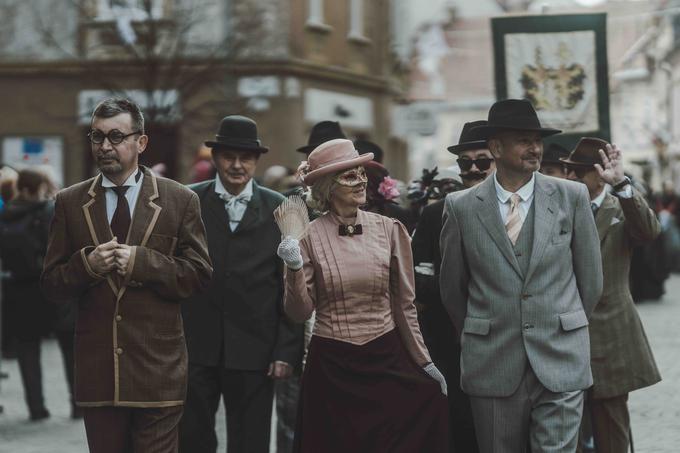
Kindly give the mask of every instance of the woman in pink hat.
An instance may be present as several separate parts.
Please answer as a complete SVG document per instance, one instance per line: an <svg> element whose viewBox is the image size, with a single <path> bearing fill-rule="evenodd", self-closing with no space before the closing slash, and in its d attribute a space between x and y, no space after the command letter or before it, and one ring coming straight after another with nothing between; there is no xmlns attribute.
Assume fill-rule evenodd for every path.
<svg viewBox="0 0 680 453"><path fill-rule="evenodd" d="M394 219L358 209L366 202L366 174L362 165L374 158L372 152L360 156L350 140L336 139L320 144L301 167L301 176L305 184L311 187L311 202L324 214L310 224L308 235L301 242L287 236L280 244L278 254L286 264L285 311L293 319L302 323L316 311L316 321L303 377L294 450L299 453L369 452L374 453L448 452L446 385L444 378L432 363L421 334L414 305L414 279L410 239L403 225Z"/></svg>

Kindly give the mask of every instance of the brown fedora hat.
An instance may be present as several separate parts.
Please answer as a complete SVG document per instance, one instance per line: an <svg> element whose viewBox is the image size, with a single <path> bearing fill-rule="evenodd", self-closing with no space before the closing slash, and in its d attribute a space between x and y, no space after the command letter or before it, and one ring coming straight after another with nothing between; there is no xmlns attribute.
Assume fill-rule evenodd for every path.
<svg viewBox="0 0 680 453"><path fill-rule="evenodd" d="M343 139L334 139L321 144L310 153L306 162L301 165L300 172L301 178L306 185L311 186L322 176L331 174L362 165L367 162L373 160L374 156L372 152L360 155L351 140Z"/></svg>
<svg viewBox="0 0 680 453"><path fill-rule="evenodd" d="M560 161L567 165L589 167L598 164L602 165L603 163L599 153L600 148L607 154L606 145L609 143L599 138L589 137L582 137L567 158L560 158Z"/></svg>

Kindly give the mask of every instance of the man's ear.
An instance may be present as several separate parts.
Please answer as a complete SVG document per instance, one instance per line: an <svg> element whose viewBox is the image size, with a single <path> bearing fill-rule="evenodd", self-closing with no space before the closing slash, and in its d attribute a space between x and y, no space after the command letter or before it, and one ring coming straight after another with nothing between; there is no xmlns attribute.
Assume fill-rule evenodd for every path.
<svg viewBox="0 0 680 453"><path fill-rule="evenodd" d="M148 142L149 139L147 135L141 135L138 140L139 150L139 154L141 154L146 149Z"/></svg>

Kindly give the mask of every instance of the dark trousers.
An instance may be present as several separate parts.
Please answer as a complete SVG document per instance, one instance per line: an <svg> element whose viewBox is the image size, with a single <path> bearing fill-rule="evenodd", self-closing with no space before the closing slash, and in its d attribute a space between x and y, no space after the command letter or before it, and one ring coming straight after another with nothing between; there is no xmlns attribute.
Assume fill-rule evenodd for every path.
<svg viewBox="0 0 680 453"><path fill-rule="evenodd" d="M277 434L277 453L292 453L295 430L297 420L298 404L300 393L300 376L294 375L288 379L276 381L275 387L276 391Z"/></svg>
<svg viewBox="0 0 680 453"><path fill-rule="evenodd" d="M630 423L628 407L627 406L628 394L616 397L604 399L597 399L589 398L587 402L592 418L593 434L596 453L624 453L629 451L630 439Z"/></svg>
<svg viewBox="0 0 680 453"><path fill-rule="evenodd" d="M44 401L42 381L42 374L40 358L41 352L41 338L35 339L19 339L16 343L16 348L18 363L24 391L25 400L27 404L31 418L35 418L39 417L46 412Z"/></svg>
<svg viewBox="0 0 680 453"><path fill-rule="evenodd" d="M178 424L182 414L182 405L162 408L95 407L91 408L83 408L85 426L90 453L176 453L178 446Z"/></svg>
<svg viewBox="0 0 680 453"><path fill-rule="evenodd" d="M56 337L62 354L64 365L64 369L68 385L72 414L76 411L74 393L74 331L56 331Z"/></svg>
<svg viewBox="0 0 680 453"><path fill-rule="evenodd" d="M180 450L184 453L215 453L217 446L217 439L215 431L215 417L221 397L223 399L226 411L227 433L227 453L268 453L269 449L274 382L266 374L266 370L256 371L228 370L218 366L204 366L189 363L189 383L184 415L180 424Z"/></svg>

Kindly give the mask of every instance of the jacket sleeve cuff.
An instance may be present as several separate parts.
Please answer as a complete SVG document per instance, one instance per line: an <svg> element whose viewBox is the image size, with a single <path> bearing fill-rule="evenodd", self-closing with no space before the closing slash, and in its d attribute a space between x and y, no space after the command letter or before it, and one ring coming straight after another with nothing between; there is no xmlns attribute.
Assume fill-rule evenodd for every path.
<svg viewBox="0 0 680 453"><path fill-rule="evenodd" d="M91 246L81 248L80 254L83 266L90 278L97 280L101 280L106 279L106 276L96 273L91 267L87 259L87 255L93 251L95 247Z"/></svg>

